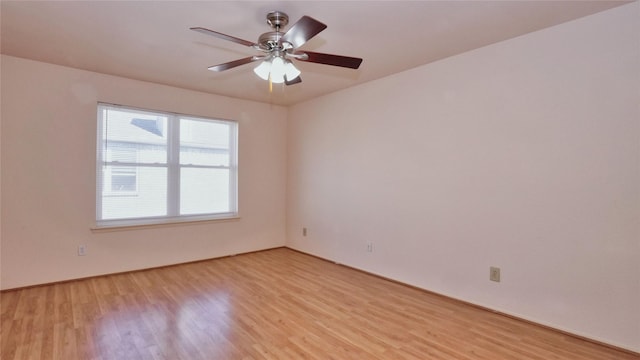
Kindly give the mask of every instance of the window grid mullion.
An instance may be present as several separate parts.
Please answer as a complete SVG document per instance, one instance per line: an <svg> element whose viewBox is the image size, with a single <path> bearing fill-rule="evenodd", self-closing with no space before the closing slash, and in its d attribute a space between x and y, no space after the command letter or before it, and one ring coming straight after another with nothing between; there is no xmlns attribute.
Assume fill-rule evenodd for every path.
<svg viewBox="0 0 640 360"><path fill-rule="evenodd" d="M104 183L103 178L103 172L105 171L106 165L104 159L106 151L106 142L104 139L104 132L103 127L106 121L104 114L109 110L104 109L99 106L97 111L98 115L97 135L96 148L97 146L96 157L97 158L96 177L97 188L96 195L96 219L103 219L102 208L102 196Z"/></svg>
<svg viewBox="0 0 640 360"><path fill-rule="evenodd" d="M147 163L135 162L137 163L131 162L106 161L102 164L105 166L116 166L129 167L127 166L136 167L159 167L166 168L168 164L162 163Z"/></svg>
<svg viewBox="0 0 640 360"><path fill-rule="evenodd" d="M229 200L230 204L230 208L235 209L236 212L238 208L238 183L237 179L238 173L238 151L230 151L229 168L229 177L230 175L229 184L229 194L234 194ZM231 127L231 131L229 131L229 149L237 149L238 133L238 127Z"/></svg>
<svg viewBox="0 0 640 360"><path fill-rule="evenodd" d="M167 154L168 170L167 179L168 183L167 210L168 216L180 216L180 160L179 156L180 148L180 119L176 116L170 116L168 119L168 146Z"/></svg>

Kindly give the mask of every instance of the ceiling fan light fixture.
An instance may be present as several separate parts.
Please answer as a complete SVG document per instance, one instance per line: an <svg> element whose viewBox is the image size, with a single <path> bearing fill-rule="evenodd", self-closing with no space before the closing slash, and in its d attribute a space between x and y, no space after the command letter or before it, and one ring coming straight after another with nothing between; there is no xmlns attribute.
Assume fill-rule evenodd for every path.
<svg viewBox="0 0 640 360"><path fill-rule="evenodd" d="M302 73L293 64L292 62L281 57L273 57L262 62L254 69L254 73L264 80L268 80L271 79L271 82L277 84L292 80L298 77Z"/></svg>
<svg viewBox="0 0 640 360"><path fill-rule="evenodd" d="M257 75L263 80L268 80L271 76L271 82L275 84L283 83L285 80L290 81L300 76L300 71L294 66L292 62L281 57L274 57L274 58L265 60L258 65L253 71Z"/></svg>
<svg viewBox="0 0 640 360"><path fill-rule="evenodd" d="M278 56L265 60L258 65L253 71L257 75L263 80L269 80L270 77L273 84L280 84L286 81L290 81L300 76L300 71L294 66L292 62L279 56Z"/></svg>

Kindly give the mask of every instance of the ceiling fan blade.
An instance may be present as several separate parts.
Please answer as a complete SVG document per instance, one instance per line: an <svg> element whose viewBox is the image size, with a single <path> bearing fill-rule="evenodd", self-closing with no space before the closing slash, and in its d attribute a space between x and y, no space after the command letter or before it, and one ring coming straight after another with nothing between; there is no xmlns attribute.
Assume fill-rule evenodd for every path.
<svg viewBox="0 0 640 360"><path fill-rule="evenodd" d="M293 54L295 59L302 61L317 63L336 66L345 67L353 69L358 69L363 60L364 59L359 58L336 55L306 51L302 51L300 52L296 52Z"/></svg>
<svg viewBox="0 0 640 360"><path fill-rule="evenodd" d="M252 56L244 58L212 66L208 68L209 70L219 72L233 68L242 65L266 58L266 56Z"/></svg>
<svg viewBox="0 0 640 360"><path fill-rule="evenodd" d="M285 77L285 85L293 85L299 83L303 82L302 81L300 76L298 76L290 81L286 79L286 74Z"/></svg>
<svg viewBox="0 0 640 360"><path fill-rule="evenodd" d="M322 31L328 26L308 16L304 16L289 28L290 29L283 35L281 39L292 44L293 48L297 48L304 44L310 39Z"/></svg>
<svg viewBox="0 0 640 360"><path fill-rule="evenodd" d="M199 32L204 34L211 35L217 37L221 39L231 41L243 45L251 47L257 47L258 45L250 41L245 40L228 35L208 29L201 27L192 27L191 30Z"/></svg>

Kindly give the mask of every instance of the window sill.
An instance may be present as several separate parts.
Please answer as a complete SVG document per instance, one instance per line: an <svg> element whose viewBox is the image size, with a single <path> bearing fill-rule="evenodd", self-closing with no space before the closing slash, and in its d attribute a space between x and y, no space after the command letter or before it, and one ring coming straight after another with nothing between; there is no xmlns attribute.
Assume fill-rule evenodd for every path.
<svg viewBox="0 0 640 360"><path fill-rule="evenodd" d="M213 223L233 221L237 221L241 219L240 215L226 217L203 219L190 219L176 220L176 219L161 221L155 223L137 224L126 224L104 225L95 225L89 229L95 233L132 230L148 229L179 226L199 224Z"/></svg>

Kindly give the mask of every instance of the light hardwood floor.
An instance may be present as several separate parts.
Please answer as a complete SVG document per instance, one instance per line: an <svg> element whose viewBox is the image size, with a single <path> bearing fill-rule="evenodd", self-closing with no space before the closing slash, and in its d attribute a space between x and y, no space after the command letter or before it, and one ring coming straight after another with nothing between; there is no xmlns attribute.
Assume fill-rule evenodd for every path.
<svg viewBox="0 0 640 360"><path fill-rule="evenodd" d="M639 360L638 356L599 345L363 273L287 249L278 249L201 262L2 292L1 296L1 359L172 359L514 359L632 359Z"/></svg>

